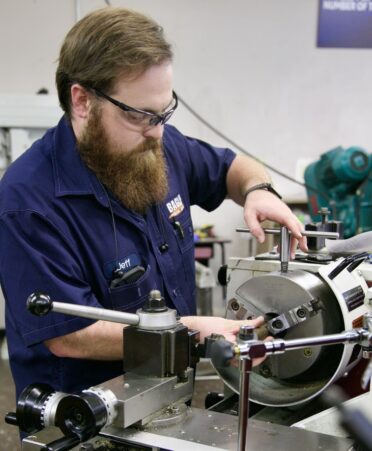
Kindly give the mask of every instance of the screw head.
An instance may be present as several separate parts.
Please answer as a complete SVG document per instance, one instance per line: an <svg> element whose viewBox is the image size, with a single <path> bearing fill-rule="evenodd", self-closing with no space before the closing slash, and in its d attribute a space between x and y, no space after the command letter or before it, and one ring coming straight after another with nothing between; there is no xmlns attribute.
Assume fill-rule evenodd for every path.
<svg viewBox="0 0 372 451"><path fill-rule="evenodd" d="M246 341L247 340L253 340L254 338L254 326L250 325L242 325L241 327L240 325L239 335L239 339Z"/></svg>

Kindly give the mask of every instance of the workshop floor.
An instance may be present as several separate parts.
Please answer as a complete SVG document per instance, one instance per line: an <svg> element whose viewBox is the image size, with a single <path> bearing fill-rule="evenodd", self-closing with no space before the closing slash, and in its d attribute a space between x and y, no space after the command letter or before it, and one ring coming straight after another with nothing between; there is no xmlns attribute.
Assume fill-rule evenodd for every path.
<svg viewBox="0 0 372 451"><path fill-rule="evenodd" d="M17 427L6 424L4 418L7 412L15 410L14 386L9 366L9 361L1 357L0 362L0 447L0 451L20 451L21 449L18 431ZM222 391L223 384L220 380L215 378L213 369L208 361L204 361L198 364L197 377L192 404L195 407L204 408L204 400L209 391L218 393Z"/></svg>

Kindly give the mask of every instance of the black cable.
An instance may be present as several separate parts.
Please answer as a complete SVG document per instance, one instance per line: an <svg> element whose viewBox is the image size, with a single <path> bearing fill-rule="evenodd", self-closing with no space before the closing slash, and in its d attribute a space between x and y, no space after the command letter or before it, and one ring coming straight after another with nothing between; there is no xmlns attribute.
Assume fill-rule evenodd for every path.
<svg viewBox="0 0 372 451"><path fill-rule="evenodd" d="M331 209L334 202L328 195L309 185L301 182L291 177L268 164L264 162L254 155L247 151L235 142L229 138L212 125L192 108L178 93L177 95L178 99L181 104L195 117L208 128L235 148L241 152L259 162L267 168L271 170L281 176L295 183L320 195L326 199L330 203Z"/></svg>
<svg viewBox="0 0 372 451"><path fill-rule="evenodd" d="M118 242L117 236L116 223L114 214L111 202L111 200L105 187L101 181L97 178L98 181L103 191L108 202L108 204L111 216L112 225L114 241L115 251L116 261L116 265L119 259Z"/></svg>

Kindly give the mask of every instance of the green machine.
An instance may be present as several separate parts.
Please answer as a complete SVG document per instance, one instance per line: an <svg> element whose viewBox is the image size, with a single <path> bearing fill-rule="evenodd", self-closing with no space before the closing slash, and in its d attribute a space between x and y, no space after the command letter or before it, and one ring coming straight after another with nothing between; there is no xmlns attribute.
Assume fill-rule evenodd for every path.
<svg viewBox="0 0 372 451"><path fill-rule="evenodd" d="M359 147L350 147L346 149L338 147L322 154L319 160L311 164L306 168L304 176L308 198L309 212L314 222L322 221L321 211L328 208L330 212L330 219L343 222L344 237L347 238L366 231L372 230L372 154Z"/></svg>

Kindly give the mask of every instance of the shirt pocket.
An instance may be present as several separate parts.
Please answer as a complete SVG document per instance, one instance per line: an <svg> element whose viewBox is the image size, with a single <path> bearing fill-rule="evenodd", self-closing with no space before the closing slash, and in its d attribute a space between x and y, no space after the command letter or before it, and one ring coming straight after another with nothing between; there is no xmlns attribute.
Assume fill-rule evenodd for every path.
<svg viewBox="0 0 372 451"><path fill-rule="evenodd" d="M194 248L194 239L193 226L190 213L186 210L171 220L171 222L175 235L178 246L182 254L186 253Z"/></svg>
<svg viewBox="0 0 372 451"><path fill-rule="evenodd" d="M155 282L151 277L151 267L148 265L144 274L139 279L132 283L125 284L119 287L111 288L109 289L111 305L113 310L116 310L134 313L140 308L148 297L151 290L156 289Z"/></svg>

